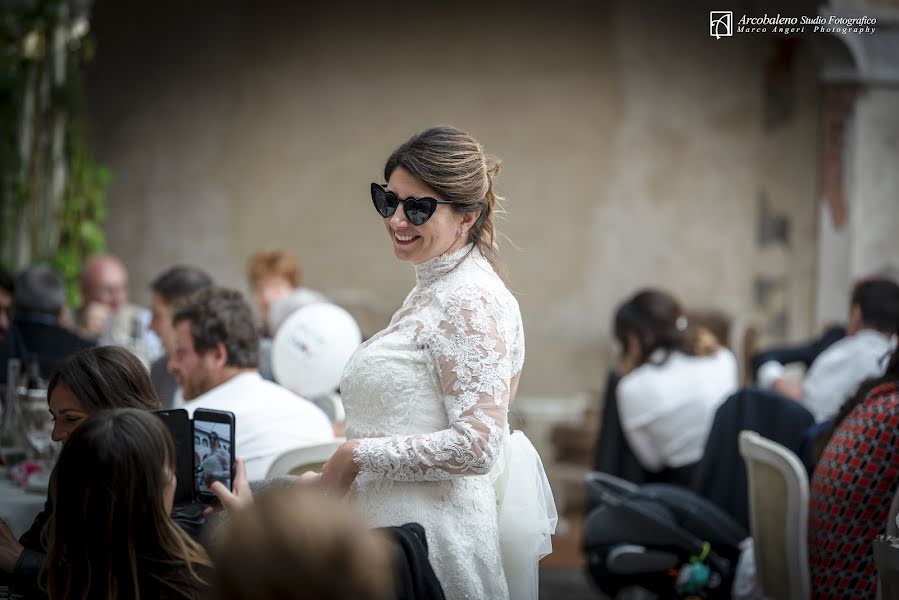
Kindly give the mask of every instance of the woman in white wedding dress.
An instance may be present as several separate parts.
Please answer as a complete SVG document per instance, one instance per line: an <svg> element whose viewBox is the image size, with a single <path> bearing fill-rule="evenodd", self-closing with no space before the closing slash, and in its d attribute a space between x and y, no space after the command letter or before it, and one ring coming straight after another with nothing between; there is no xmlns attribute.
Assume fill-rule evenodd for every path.
<svg viewBox="0 0 899 600"><path fill-rule="evenodd" d="M518 304L496 272L494 216L499 207L492 183L499 164L485 157L481 145L465 133L449 127L435 127L420 133L394 151L383 170L387 185L371 184L373 202L382 219L397 258L415 264L416 285L386 328L365 342L348 361L341 383L349 439L322 468L322 483L333 493L351 492L372 526L395 526L418 521L426 530L431 563L449 599L536 598L536 563L547 552L548 538L554 528L555 510L539 457L521 433L509 434L506 413L515 394L524 359L524 334Z"/></svg>

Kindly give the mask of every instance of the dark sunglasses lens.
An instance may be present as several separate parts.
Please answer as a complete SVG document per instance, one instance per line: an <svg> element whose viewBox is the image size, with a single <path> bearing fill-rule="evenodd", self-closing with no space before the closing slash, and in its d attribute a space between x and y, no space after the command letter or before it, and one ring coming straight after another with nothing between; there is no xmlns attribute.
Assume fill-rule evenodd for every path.
<svg viewBox="0 0 899 600"><path fill-rule="evenodd" d="M436 202L428 198L421 199L410 199L404 202L404 209L406 216L410 222L417 226L424 224L433 214L436 208Z"/></svg>
<svg viewBox="0 0 899 600"><path fill-rule="evenodd" d="M372 197L374 205L378 213L384 218L389 218L394 214L398 205L398 198L391 192L387 192L373 183L372 188Z"/></svg>

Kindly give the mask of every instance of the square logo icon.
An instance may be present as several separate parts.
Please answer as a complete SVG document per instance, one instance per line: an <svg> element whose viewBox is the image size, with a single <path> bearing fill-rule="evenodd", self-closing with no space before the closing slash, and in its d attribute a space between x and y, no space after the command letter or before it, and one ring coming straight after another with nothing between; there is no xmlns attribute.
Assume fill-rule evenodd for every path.
<svg viewBox="0 0 899 600"><path fill-rule="evenodd" d="M723 37L733 36L733 11L710 11L710 36L719 39Z"/></svg>

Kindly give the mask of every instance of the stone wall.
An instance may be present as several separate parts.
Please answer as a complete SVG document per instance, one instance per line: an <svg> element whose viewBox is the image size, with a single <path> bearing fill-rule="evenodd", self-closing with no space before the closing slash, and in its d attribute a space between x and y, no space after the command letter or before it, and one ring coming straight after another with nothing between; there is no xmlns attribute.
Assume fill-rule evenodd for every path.
<svg viewBox="0 0 899 600"><path fill-rule="evenodd" d="M813 330L817 226L815 193L816 89L814 61L799 47L777 86L765 86L772 76L770 39L748 36L717 40L707 35L710 4L661 2L457 3L397 3L391 11L370 4L243 2L236 0L143 3L97 0L94 27L99 52L88 73L95 148L114 173L107 230L110 246L131 267L133 296L146 302L151 277L176 261L206 267L223 284L246 289L241 272L246 258L258 248L285 247L303 260L305 284L368 309L373 327L388 317L414 283L411 266L396 262L368 197L368 182L380 180L383 161L395 145L429 124L448 123L468 130L505 163L497 187L508 199L501 249L525 318L528 357L520 388L524 395L566 395L600 387L610 354L609 329L614 305L642 285L669 288L689 306L719 308L735 316L738 331L749 322L760 324L766 341L801 337ZM774 105L781 118L766 125L766 113Z"/></svg>

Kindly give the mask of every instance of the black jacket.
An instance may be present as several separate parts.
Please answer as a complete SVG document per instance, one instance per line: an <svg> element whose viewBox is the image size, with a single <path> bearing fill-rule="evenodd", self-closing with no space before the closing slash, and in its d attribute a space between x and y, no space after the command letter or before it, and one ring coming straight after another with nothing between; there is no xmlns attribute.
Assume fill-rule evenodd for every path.
<svg viewBox="0 0 899 600"><path fill-rule="evenodd" d="M55 324L52 318L45 315L27 314L17 317L7 335L7 339L0 349L0 364L5 365L8 358L18 358L24 361L29 353L36 355L40 366L40 374L46 381L50 378L57 365L69 355L86 348L94 347L96 343L83 338L68 330ZM1 376L4 383L6 376L5 366Z"/></svg>
<svg viewBox="0 0 899 600"><path fill-rule="evenodd" d="M815 423L813 416L805 407L772 391L754 387L747 387L740 390L726 400L717 410L704 451L703 457L697 466L692 485L694 491L718 505L748 530L749 526L748 491L747 475L745 463L739 451L738 441L740 430L751 430L786 447L798 455L805 431Z"/></svg>
<svg viewBox="0 0 899 600"><path fill-rule="evenodd" d="M399 546L398 559L395 564L394 572L395 576L395 600L446 600L442 587L433 570L428 558L428 547L424 528L419 523L409 523L399 527L387 527L381 529Z"/></svg>

